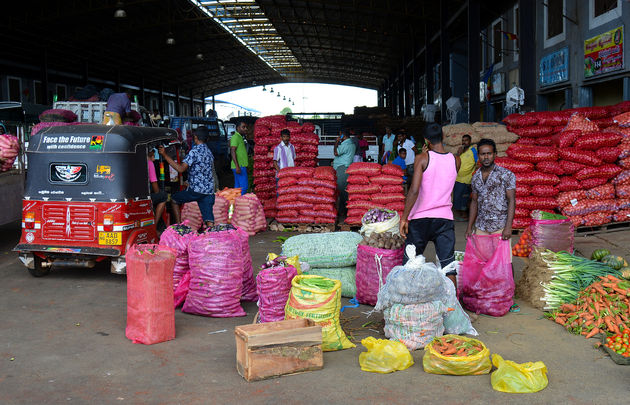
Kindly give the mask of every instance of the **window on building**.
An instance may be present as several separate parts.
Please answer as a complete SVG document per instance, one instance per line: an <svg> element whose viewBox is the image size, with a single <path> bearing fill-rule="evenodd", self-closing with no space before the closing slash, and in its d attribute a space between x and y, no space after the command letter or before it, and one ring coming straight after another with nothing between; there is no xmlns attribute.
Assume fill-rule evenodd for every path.
<svg viewBox="0 0 630 405"><path fill-rule="evenodd" d="M33 97L35 103L38 104L44 104L44 96L42 82L40 81L35 80L33 83L34 94Z"/></svg>
<svg viewBox="0 0 630 405"><path fill-rule="evenodd" d="M514 50L513 57L513 61L518 61L519 55L520 28L519 21L519 9L517 4L513 10L513 33L517 36L518 40L512 40L512 49Z"/></svg>
<svg viewBox="0 0 630 405"><path fill-rule="evenodd" d="M492 53L493 57L492 60L495 65L501 65L503 60L503 39L504 39L502 31L503 31L503 24L501 19L497 19L491 26L492 42Z"/></svg>
<svg viewBox="0 0 630 405"><path fill-rule="evenodd" d="M14 77L8 77L8 101L14 101L21 102L21 91L22 93L21 84L21 79Z"/></svg>
<svg viewBox="0 0 630 405"><path fill-rule="evenodd" d="M175 114L175 103L173 100L169 100L167 104L167 115L170 116L174 116Z"/></svg>
<svg viewBox="0 0 630 405"><path fill-rule="evenodd" d="M56 87L57 100L59 101L66 100L66 87L65 85L57 84Z"/></svg>
<svg viewBox="0 0 630 405"><path fill-rule="evenodd" d="M544 6L544 46L547 47L557 44L565 40L566 36L566 20L564 16L566 13L566 0L547 0L546 6Z"/></svg>
<svg viewBox="0 0 630 405"><path fill-rule="evenodd" d="M608 22L621 17L621 0L589 0L589 28L591 29Z"/></svg>
<svg viewBox="0 0 630 405"><path fill-rule="evenodd" d="M485 66L484 53L484 36L483 32L481 32L479 38L479 71L482 72Z"/></svg>

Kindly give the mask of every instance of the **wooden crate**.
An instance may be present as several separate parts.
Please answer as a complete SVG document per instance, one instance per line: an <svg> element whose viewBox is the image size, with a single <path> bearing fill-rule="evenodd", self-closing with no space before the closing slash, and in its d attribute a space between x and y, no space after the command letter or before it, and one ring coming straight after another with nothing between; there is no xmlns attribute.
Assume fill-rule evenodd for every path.
<svg viewBox="0 0 630 405"><path fill-rule="evenodd" d="M296 319L260 324L251 324L235 327L237 372L248 381L260 380L298 372L317 370L323 368L322 337L322 328L309 319Z"/></svg>

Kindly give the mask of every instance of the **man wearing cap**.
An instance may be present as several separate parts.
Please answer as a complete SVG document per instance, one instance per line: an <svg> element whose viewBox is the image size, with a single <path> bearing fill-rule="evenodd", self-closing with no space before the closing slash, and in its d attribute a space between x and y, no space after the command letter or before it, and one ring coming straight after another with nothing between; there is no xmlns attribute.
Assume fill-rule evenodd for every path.
<svg viewBox="0 0 630 405"><path fill-rule="evenodd" d="M173 210L176 224L181 221L180 210L179 205L188 202L197 201L204 223L206 227L212 227L214 223L214 218L212 209L215 200L214 189L214 178L213 174L214 166L214 159L212 153L206 144L208 137L208 130L206 126L201 126L194 130L193 139L194 145L181 164L176 162L166 154L164 147L160 146L158 149L159 154L164 158L166 162L178 172L182 173L188 170L188 189L175 193L171 197L176 204L173 204Z"/></svg>

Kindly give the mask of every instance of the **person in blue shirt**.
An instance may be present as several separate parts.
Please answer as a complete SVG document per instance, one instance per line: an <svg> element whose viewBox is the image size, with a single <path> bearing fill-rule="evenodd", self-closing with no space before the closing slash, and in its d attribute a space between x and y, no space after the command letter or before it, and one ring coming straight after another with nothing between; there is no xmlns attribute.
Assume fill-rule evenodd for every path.
<svg viewBox="0 0 630 405"><path fill-rule="evenodd" d="M400 148L398 152L398 156L394 159L392 163L396 165L400 166L404 173L406 170L406 165L405 161L407 154L407 152L405 148ZM403 180L405 184L407 181L407 176L403 176Z"/></svg>
<svg viewBox="0 0 630 405"><path fill-rule="evenodd" d="M164 147L160 146L158 149L159 154L164 158L166 162L178 172L182 173L188 170L188 188L172 195L171 198L176 203L172 205L176 224L181 222L180 209L179 205L189 202L197 201L205 226L211 228L214 224L213 207L215 199L214 191L214 178L213 174L214 166L214 159L212 153L206 143L209 135L207 127L201 126L196 128L193 137L194 145L186 156L181 164L176 162L166 154Z"/></svg>

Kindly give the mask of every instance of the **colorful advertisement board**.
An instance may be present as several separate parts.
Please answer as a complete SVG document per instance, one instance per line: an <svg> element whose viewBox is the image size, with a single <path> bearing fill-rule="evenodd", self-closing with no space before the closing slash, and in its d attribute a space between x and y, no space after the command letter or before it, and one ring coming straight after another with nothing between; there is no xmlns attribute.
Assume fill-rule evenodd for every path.
<svg viewBox="0 0 630 405"><path fill-rule="evenodd" d="M584 74L585 78L591 77L617 70L623 69L623 26L622 26L589 39L584 42Z"/></svg>

